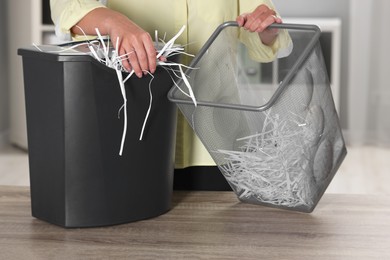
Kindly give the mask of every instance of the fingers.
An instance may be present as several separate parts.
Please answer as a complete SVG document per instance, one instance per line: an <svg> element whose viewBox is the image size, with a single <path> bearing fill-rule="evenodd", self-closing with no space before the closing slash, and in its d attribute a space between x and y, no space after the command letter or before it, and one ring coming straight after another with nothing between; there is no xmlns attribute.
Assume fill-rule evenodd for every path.
<svg viewBox="0 0 390 260"><path fill-rule="evenodd" d="M134 72L140 79L143 74L147 74L147 71L154 73L156 69L156 51L153 43L149 34L145 32L141 35L137 35L137 37L133 37L129 36L123 38L118 47L119 51L119 54L121 58L123 67L128 71L134 70Z"/></svg>
<svg viewBox="0 0 390 260"><path fill-rule="evenodd" d="M244 13L246 14L242 14L237 17L236 21L241 28L245 23L246 21L246 16L249 14Z"/></svg>
<svg viewBox="0 0 390 260"><path fill-rule="evenodd" d="M132 69L132 67L129 61L128 55L130 55L133 51L134 53L134 49L130 51L126 51L124 48L120 48L118 52L120 59L121 57L123 68L124 66L125 70L130 72Z"/></svg>
<svg viewBox="0 0 390 260"><path fill-rule="evenodd" d="M122 61L122 64L128 63L130 67L128 68L130 69L125 68L129 71L134 70L134 72L140 79L142 76L142 69L139 60L137 52L135 48L130 48L133 49L129 52L126 52L126 55ZM138 52L140 52L139 50Z"/></svg>
<svg viewBox="0 0 390 260"><path fill-rule="evenodd" d="M281 18L280 18L276 16L276 12L274 10L270 9L265 5L260 5L251 13L241 14L243 15L238 16L236 20L239 25L240 26L249 31L254 32L262 32L267 29L267 27L273 23L280 23L282 22Z"/></svg>
<svg viewBox="0 0 390 260"><path fill-rule="evenodd" d="M149 35L145 33L139 41L134 41L134 51L135 49L134 55L130 55L130 62L133 66L133 68L137 76L141 76L142 78L142 73L147 75L147 71L154 73L156 68L156 51L153 43Z"/></svg>
<svg viewBox="0 0 390 260"><path fill-rule="evenodd" d="M144 48L146 53L146 57L145 58L147 61L148 69L146 69L152 73L154 73L156 69L156 63L157 65L156 57L157 53L155 47L149 34L148 33L149 39L147 42L144 42Z"/></svg>

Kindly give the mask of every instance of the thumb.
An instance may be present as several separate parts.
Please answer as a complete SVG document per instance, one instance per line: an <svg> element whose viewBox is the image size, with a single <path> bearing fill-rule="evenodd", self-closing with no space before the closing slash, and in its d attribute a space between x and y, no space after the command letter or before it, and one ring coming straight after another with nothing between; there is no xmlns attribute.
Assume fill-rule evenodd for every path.
<svg viewBox="0 0 390 260"><path fill-rule="evenodd" d="M239 15L236 19L236 21L240 27L244 25L247 19L247 15L246 14L243 14Z"/></svg>

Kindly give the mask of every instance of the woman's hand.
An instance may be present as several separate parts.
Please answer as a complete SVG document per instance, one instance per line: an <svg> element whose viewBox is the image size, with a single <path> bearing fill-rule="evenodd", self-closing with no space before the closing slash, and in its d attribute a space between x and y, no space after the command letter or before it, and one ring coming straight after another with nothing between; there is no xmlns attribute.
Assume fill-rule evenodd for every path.
<svg viewBox="0 0 390 260"><path fill-rule="evenodd" d="M278 32L278 29L267 29L268 26L274 23L282 23L282 19L276 15L276 12L267 6L263 4L256 8L253 12L249 13L245 13L238 16L236 20L240 27L242 27L247 30L251 32L258 32L261 40L265 45L271 45L277 36Z"/></svg>
<svg viewBox="0 0 390 260"><path fill-rule="evenodd" d="M116 47L118 38L118 47L117 51L120 56L122 56L122 64L127 71L133 70L138 77L142 77L142 74L147 71L154 73L156 69L156 51L151 36L145 31L125 16L120 13L107 8L97 8L88 13L76 26L72 27L72 33L82 34L80 28L87 34L92 35L96 35L95 28L98 28L100 33L103 35L109 35L113 46Z"/></svg>
<svg viewBox="0 0 390 260"><path fill-rule="evenodd" d="M107 30L113 45L116 46L116 42L118 38L118 54L123 57L122 64L128 72L134 69L135 74L139 77L142 77L142 73L148 71L154 74L156 67L156 51L151 36L145 31L126 17L120 14L116 14L115 16L108 18L107 26Z"/></svg>

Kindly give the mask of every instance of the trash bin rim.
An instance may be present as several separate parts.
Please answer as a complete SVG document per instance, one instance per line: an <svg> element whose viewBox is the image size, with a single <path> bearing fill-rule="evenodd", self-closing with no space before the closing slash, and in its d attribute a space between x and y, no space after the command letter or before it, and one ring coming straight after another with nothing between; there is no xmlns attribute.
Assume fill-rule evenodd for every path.
<svg viewBox="0 0 390 260"><path fill-rule="evenodd" d="M92 57L87 53L78 52L74 51L68 51L60 52L60 46L52 45L44 45L40 46L41 50L34 46L23 47L18 49L17 54L23 57L37 58L42 59L61 62L82 61L90 61Z"/></svg>

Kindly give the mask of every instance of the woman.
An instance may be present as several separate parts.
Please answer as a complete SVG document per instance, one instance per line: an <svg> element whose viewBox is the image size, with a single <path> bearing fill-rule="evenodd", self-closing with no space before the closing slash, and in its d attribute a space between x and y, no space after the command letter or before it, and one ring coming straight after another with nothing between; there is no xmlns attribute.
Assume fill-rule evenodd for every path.
<svg viewBox="0 0 390 260"><path fill-rule="evenodd" d="M156 52L151 35L157 30L162 34L166 32L166 39L173 37L184 24L187 28L175 42L186 47L186 52L196 54L217 27L225 21L236 20L242 29L240 33L240 40L252 50L251 55L255 59L263 61L272 61L276 56L279 49L287 47L289 38L286 32L266 29L271 23L282 23L275 10L271 0L146 0L142 1L130 0L110 0L106 1L84 0L51 0L52 18L56 26L57 35L65 39L76 39L84 34L95 35L97 27L102 35L109 35L112 40L119 38L119 55L127 54L128 59L123 60L123 66L129 71L133 69L136 75L140 77L148 71L154 73L156 66ZM176 146L176 169L185 168L191 166L211 166L215 165L212 159L183 117L179 115L178 120ZM194 188L219 189L221 184L215 185L207 181L207 177L197 185L196 174L183 179L186 183L190 177ZM217 179L224 180L214 166L210 171L218 175ZM181 179L185 175L175 173L175 179ZM228 187L224 181L222 187Z"/></svg>

